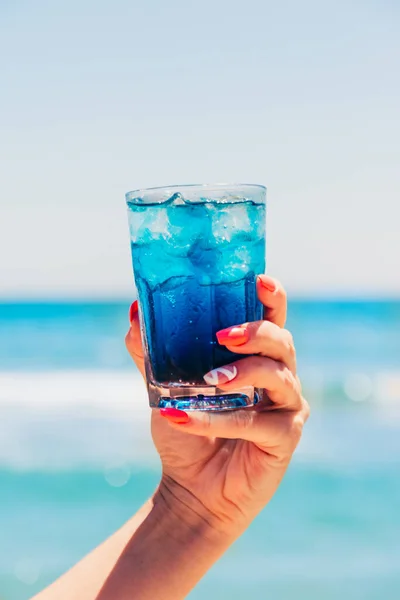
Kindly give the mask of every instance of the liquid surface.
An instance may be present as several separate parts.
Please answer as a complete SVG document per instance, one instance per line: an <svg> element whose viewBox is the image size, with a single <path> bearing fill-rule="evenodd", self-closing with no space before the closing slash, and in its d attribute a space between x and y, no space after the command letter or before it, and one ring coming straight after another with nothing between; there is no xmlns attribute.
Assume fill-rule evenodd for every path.
<svg viewBox="0 0 400 600"><path fill-rule="evenodd" d="M217 204L210 202L186 204L178 197L165 204L150 206L129 206L129 218L133 264L147 343L147 349L154 381L204 384L203 375L211 369L233 361L236 356L219 346L215 334L219 330L236 324L261 319L262 308L256 296L255 277L265 269L265 205L249 202Z"/></svg>

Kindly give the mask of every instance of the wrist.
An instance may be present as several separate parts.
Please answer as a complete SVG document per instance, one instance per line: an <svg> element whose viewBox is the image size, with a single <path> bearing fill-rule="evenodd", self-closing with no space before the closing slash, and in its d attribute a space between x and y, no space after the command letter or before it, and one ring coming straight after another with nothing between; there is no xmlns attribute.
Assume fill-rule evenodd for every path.
<svg viewBox="0 0 400 600"><path fill-rule="evenodd" d="M163 525L172 529L174 533L171 535L179 541L184 537L187 544L187 538L191 538L195 541L203 540L204 544L210 544L225 551L239 536L242 532L234 523L224 521L215 515L199 500L188 490L164 474L153 498L153 507L154 517L160 520Z"/></svg>

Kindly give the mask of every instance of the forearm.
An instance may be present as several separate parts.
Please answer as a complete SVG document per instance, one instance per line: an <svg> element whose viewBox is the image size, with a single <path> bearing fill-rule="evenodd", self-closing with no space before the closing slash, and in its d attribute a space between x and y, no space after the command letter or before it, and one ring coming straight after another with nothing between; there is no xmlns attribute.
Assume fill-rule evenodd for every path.
<svg viewBox="0 0 400 600"><path fill-rule="evenodd" d="M162 493L156 493L153 509L132 537L100 594L97 600L153 600L158 597L167 600L179 600L185 598L190 591L230 545L234 539L210 525L201 510L175 499L168 489L163 489Z"/></svg>
<svg viewBox="0 0 400 600"><path fill-rule="evenodd" d="M176 504L173 498L166 498L164 494L158 493L129 521L118 531L51 586L37 596L34 600L151 600L158 598L165 600L178 600L183 599L234 540L230 536L217 530L208 523L204 516L184 504Z"/></svg>
<svg viewBox="0 0 400 600"><path fill-rule="evenodd" d="M106 580L122 555L126 546L142 523L149 515L153 507L153 500L149 499L143 507L116 532L47 588L31 600L96 600Z"/></svg>

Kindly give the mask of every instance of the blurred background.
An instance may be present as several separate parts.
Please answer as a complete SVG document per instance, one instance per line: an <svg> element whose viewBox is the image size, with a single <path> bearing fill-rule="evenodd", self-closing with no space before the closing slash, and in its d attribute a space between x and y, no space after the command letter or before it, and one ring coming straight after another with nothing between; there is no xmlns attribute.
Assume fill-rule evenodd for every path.
<svg viewBox="0 0 400 600"><path fill-rule="evenodd" d="M199 585L189 598L272 598L286 600L395 600L400 590L400 280L399 273L400 113L400 7L395 0L338 2L247 0L140 2L125 0L13 1L0 2L0 167L0 600L24 600L45 586L121 525L153 491L159 476L159 465L149 438L149 414L144 387L124 348L128 309L134 296L124 198L126 190L153 185L239 180L268 186L268 272L282 280L290 294L288 327L294 332L304 386L313 411L298 453L277 495L256 522Z"/></svg>

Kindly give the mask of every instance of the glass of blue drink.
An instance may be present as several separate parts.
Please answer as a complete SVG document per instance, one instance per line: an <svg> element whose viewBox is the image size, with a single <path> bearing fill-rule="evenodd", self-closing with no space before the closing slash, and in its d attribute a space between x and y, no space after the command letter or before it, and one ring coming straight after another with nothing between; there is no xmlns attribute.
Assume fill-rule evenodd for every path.
<svg viewBox="0 0 400 600"><path fill-rule="evenodd" d="M261 319L263 310L256 293L256 275L265 271L265 254L266 188L259 185L220 185L188 185L132 191L126 194L130 232L133 266L138 296L150 406L159 408L172 407L187 410L227 410L253 405L259 401L261 391L253 388L239 389L232 393L206 383L202 376L213 369L244 357L231 352L217 343L216 332L231 326Z"/></svg>

